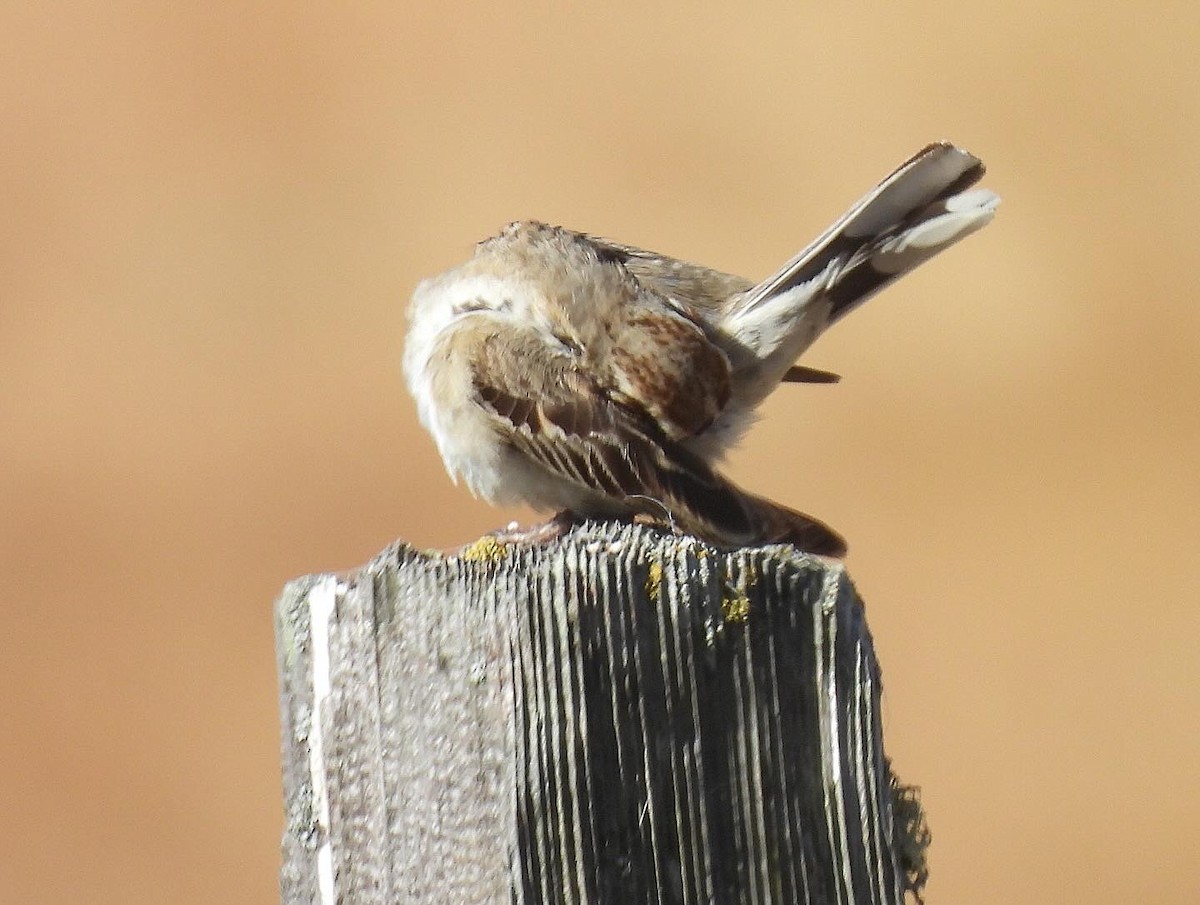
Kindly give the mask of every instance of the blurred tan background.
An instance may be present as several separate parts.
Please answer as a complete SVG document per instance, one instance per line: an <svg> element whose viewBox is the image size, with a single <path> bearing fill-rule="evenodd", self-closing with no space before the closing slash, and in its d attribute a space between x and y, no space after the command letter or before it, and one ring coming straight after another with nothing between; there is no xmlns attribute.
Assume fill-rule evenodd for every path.
<svg viewBox="0 0 1200 905"><path fill-rule="evenodd" d="M929 903L1194 903L1200 893L1200 684L1198 584L1200 393L1197 214L1200 209L1200 12L1194 3L1156 4L1135 22L1124 3L969 6L710 5L705 12L608 3L565 9L447 2L434 5L96 4L65 8L11 2L0 8L0 800L0 880L11 903L258 903L274 901L281 812L271 601L289 577L361 564L398 535L422 546L451 546L529 512L492 510L450 485L399 378L406 298L419 278L456 263L507 220L532 215L758 277L791 255L888 170L930 139L951 138L983 156L1004 203L994 224L865 307L818 344L806 361L847 375L839 387L784 387L729 468L738 481L830 520L851 538L850 568L867 602L887 681L888 748L903 778L922 785L934 835Z"/></svg>

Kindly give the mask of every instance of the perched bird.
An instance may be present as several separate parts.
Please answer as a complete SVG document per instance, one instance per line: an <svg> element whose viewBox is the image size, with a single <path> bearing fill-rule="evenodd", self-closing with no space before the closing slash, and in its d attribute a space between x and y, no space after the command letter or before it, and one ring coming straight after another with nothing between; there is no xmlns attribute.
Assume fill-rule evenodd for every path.
<svg viewBox="0 0 1200 905"><path fill-rule="evenodd" d="M716 471L714 466L752 423L757 405L782 382L830 382L838 377L794 364L823 331L884 286L990 221L1000 200L986 189L969 189L985 172L981 160L947 142L929 145L897 169L797 256L760 283L601 238L533 221L516 222L478 245L471 260L416 287L403 365L422 423L432 433L451 478L462 477L475 495L496 504L518 502L586 517L651 516L723 547L782 542L819 554L843 556L846 544L834 530L811 517L740 489Z"/></svg>

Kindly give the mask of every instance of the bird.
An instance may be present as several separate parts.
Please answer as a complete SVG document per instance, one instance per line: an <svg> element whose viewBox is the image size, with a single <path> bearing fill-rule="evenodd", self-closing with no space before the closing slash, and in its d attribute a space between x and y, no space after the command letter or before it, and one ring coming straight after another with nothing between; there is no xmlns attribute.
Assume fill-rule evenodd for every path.
<svg viewBox="0 0 1200 905"><path fill-rule="evenodd" d="M524 539L557 536L578 519L649 519L725 549L768 544L791 544L805 553L842 558L848 546L840 534L821 520L739 487L717 469L722 459L755 421L756 407L782 383L834 383L839 375L796 363L822 332L899 277L990 222L1000 201L996 193L975 186L985 172L980 159L947 141L928 145L894 170L806 248L761 282L536 220L515 221L478 245L467 262L418 283L411 301L402 367L421 422L432 435L451 480L463 479L473 495L497 505L518 503L559 512L542 533L531 530Z"/></svg>

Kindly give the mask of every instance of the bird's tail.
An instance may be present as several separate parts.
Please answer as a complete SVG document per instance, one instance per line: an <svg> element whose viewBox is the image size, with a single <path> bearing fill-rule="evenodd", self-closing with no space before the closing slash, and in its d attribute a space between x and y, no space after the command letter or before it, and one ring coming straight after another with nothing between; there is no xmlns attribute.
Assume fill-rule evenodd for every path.
<svg viewBox="0 0 1200 905"><path fill-rule="evenodd" d="M758 543L780 543L791 544L804 551L831 557L844 557L847 551L846 542L840 534L816 518L756 495L746 494L746 504L754 509L761 532Z"/></svg>
<svg viewBox="0 0 1200 905"><path fill-rule="evenodd" d="M981 160L950 143L933 143L899 167L798 255L739 299L729 316L728 327L763 359L776 359L780 376L802 351L828 326L905 273L991 221L1000 198L987 189L970 189L985 173Z"/></svg>

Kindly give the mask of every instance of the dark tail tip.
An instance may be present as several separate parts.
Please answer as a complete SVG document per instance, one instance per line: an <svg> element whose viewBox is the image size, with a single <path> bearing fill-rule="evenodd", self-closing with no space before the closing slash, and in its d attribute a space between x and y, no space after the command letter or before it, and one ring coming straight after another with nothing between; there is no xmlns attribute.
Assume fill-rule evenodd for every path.
<svg viewBox="0 0 1200 905"><path fill-rule="evenodd" d="M764 541L770 543L784 543L793 545L804 552L836 558L844 558L848 549L846 541L838 532L819 520L804 513L783 506L761 497L753 499L765 522Z"/></svg>

